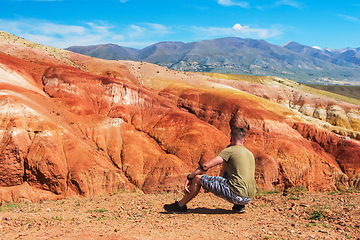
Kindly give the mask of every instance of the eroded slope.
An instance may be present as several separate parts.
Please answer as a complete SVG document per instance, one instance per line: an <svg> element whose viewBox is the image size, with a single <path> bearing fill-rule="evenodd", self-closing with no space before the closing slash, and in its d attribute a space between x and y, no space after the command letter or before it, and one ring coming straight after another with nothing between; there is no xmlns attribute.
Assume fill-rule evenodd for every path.
<svg viewBox="0 0 360 240"><path fill-rule="evenodd" d="M248 134L246 145L256 156L256 178L260 189L285 188L302 184L312 191L329 190L351 186L359 187L359 164L360 146L358 141L340 137L303 116L300 110L294 111L288 107L302 100L294 98L301 91L290 94L290 90L272 86L251 85L211 78L197 74L172 71L152 64L126 61L106 61L35 44L30 46L26 40L12 41L10 34L0 38L0 63L1 144L0 163L2 174L0 178L0 199L7 201L20 201L25 198L34 201L42 199L61 198L71 195L94 195L138 188L147 193L181 190L185 176L201 162L214 156L227 145L230 126L246 127ZM353 121L348 121L347 131L357 132L357 107L337 104L348 112L354 111ZM279 92L284 92L283 101L274 100ZM219 169L214 169L208 174L217 174Z"/></svg>

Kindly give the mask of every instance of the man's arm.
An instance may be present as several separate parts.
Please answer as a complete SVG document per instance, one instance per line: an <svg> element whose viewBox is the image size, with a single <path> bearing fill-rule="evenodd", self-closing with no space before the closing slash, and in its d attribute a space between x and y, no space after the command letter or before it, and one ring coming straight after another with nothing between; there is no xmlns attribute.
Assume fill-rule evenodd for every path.
<svg viewBox="0 0 360 240"><path fill-rule="evenodd" d="M209 169L213 167L223 163L225 161L222 157L218 156L215 157L206 162L202 164L203 170L207 171Z"/></svg>
<svg viewBox="0 0 360 240"><path fill-rule="evenodd" d="M209 169L224 162L224 159L219 156L217 156L204 163L200 166L191 174L189 174L184 187L186 193L189 193L189 187L191 183L192 182L188 179L190 178L191 179L198 175L201 175Z"/></svg>
<svg viewBox="0 0 360 240"><path fill-rule="evenodd" d="M224 159L219 156L217 156L213 158L206 162L201 165L202 166L202 170L201 167L198 168L191 174L188 176L191 178L195 177L197 175L201 175L209 169L215 166L223 163L224 161Z"/></svg>

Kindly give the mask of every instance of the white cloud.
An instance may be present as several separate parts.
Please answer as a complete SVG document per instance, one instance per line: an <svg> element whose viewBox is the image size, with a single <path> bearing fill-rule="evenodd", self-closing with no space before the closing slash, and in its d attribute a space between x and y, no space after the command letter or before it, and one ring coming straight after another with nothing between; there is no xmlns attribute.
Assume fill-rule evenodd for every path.
<svg viewBox="0 0 360 240"><path fill-rule="evenodd" d="M358 22L360 22L360 19L357 17L349 16L347 15L337 14L337 16L349 21Z"/></svg>
<svg viewBox="0 0 360 240"><path fill-rule="evenodd" d="M126 34L131 38L136 38L140 39L145 38L150 38L162 36L173 33L171 29L173 28L161 24L149 23L144 23L140 25L142 26L136 25L131 25L130 28L129 32Z"/></svg>
<svg viewBox="0 0 360 240"><path fill-rule="evenodd" d="M220 5L227 6L241 6L239 7L247 8L249 5L249 3L244 1L228 0L217 0L217 1Z"/></svg>
<svg viewBox="0 0 360 240"><path fill-rule="evenodd" d="M301 2L294 0L276 0L275 2L270 5L262 5L255 7L262 10L272 8L277 8L283 6L287 6L295 8L300 9L300 10L306 8L306 5L302 2Z"/></svg>
<svg viewBox="0 0 360 240"><path fill-rule="evenodd" d="M134 31L132 31L128 34L131 38L135 38L144 36L146 32L146 28L141 27L136 25L131 25L130 28Z"/></svg>
<svg viewBox="0 0 360 240"><path fill-rule="evenodd" d="M268 29L264 28L256 28L244 27L240 29L232 29L235 31L235 35L240 37L257 38L263 39L272 38L278 36L282 34L282 31L274 27Z"/></svg>
<svg viewBox="0 0 360 240"><path fill-rule="evenodd" d="M248 26L242 26L239 24L235 24L232 28L233 30L238 31L244 31L242 30L247 29L250 27Z"/></svg>
<svg viewBox="0 0 360 240"><path fill-rule="evenodd" d="M68 25L50 22L45 20L33 19L27 19L23 18L15 20L6 20L0 18L0 22L1 30L15 35L37 43L49 46L64 48L76 45L92 45L110 43L118 44L123 46L136 47L144 47L146 43L152 43L165 40L163 39L174 33L171 27L160 24L152 23L144 23L125 26L113 26L106 22L91 22Z"/></svg>
<svg viewBox="0 0 360 240"><path fill-rule="evenodd" d="M281 6L288 6L300 9L304 7L304 4L296 0L277 0L274 2L270 5L257 6L256 8L261 9L271 8L275 8ZM228 0L215 0L219 3L218 4L225 6L239 6L243 8L250 8L250 1L229 0Z"/></svg>
<svg viewBox="0 0 360 240"><path fill-rule="evenodd" d="M278 37L283 34L282 33L282 32L279 28L275 27L269 28L268 29L264 28L252 28L249 26L243 26L239 24L235 24L234 26L230 28L214 27L193 27L193 30L197 35L198 36L202 38L207 38L226 37L233 36L247 38L267 39L270 38Z"/></svg>
<svg viewBox="0 0 360 240"><path fill-rule="evenodd" d="M36 19L20 19L15 21L0 19L0 25L4 31L37 43L50 46L62 48L68 47L74 45L85 45L100 44L123 40L124 36L118 34L112 31L112 26L110 26L105 23L94 23L96 22L85 23L81 25L64 25Z"/></svg>
<svg viewBox="0 0 360 240"><path fill-rule="evenodd" d="M161 24L148 23L146 24L152 28L152 29L158 33L163 33L161 34L167 33L171 33L171 29L170 31L171 28Z"/></svg>
<svg viewBox="0 0 360 240"><path fill-rule="evenodd" d="M62 0L11 0L9 1L20 2L30 1L31 3L31 1L40 2L51 2L60 1L64 1Z"/></svg>
<svg viewBox="0 0 360 240"><path fill-rule="evenodd" d="M65 48L76 45L93 45L111 43L123 46L141 48L160 41L169 41L173 39L176 41L191 41L233 36L247 38L255 38L260 39L275 38L282 35L281 27L277 26L273 26L269 28L258 28L245 25L236 24L231 27L198 27L170 26L154 23L142 23L118 26L111 25L107 22L91 22L67 25L36 19L27 19L23 18L15 20L0 19L1 30L40 44L61 48ZM192 37L189 36L189 32L192 32Z"/></svg>
<svg viewBox="0 0 360 240"><path fill-rule="evenodd" d="M290 6L296 8L301 8L302 6L303 5L299 2L294 0L279 0L275 2L275 6L284 5Z"/></svg>

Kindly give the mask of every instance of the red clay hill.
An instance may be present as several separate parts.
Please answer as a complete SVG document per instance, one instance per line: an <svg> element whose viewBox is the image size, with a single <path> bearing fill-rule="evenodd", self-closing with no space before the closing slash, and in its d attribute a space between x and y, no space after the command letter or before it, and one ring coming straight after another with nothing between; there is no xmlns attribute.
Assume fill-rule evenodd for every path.
<svg viewBox="0 0 360 240"><path fill-rule="evenodd" d="M269 78L265 84L211 77L193 73L178 72L147 63L124 61L108 61L89 57L62 50L33 43L0 31L0 201L39 201L45 199L58 199L73 195L97 195L138 188L147 193L181 190L186 175L202 162L214 156L229 143L230 126L241 126L247 130L247 147L253 152L256 159L256 179L260 189L267 190L276 188L284 190L289 187L301 185L312 191L327 191L350 187L360 188L360 149L359 136L360 106L309 94L289 85L269 84L279 80ZM209 174L217 175L220 169L214 169Z"/></svg>

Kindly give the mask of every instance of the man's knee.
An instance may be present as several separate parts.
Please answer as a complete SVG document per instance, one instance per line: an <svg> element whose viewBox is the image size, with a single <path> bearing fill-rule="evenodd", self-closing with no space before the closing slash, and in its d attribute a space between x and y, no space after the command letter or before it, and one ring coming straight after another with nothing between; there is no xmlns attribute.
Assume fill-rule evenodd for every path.
<svg viewBox="0 0 360 240"><path fill-rule="evenodd" d="M197 183L201 183L200 182L202 175L197 175L193 178L193 182Z"/></svg>

